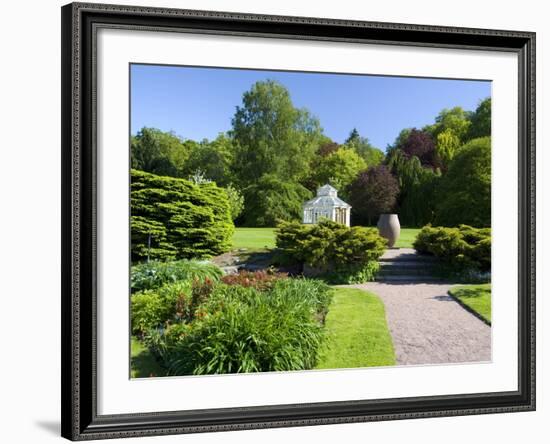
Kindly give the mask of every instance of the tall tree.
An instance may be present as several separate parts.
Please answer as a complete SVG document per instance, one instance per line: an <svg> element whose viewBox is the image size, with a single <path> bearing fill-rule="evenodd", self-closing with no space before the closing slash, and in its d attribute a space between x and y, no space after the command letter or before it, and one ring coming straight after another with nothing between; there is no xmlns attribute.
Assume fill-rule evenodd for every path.
<svg viewBox="0 0 550 444"><path fill-rule="evenodd" d="M244 211L237 220L241 225L257 227L259 226L274 227L280 220L289 221L300 220L302 215L302 206L304 202L311 198L311 192L300 184L282 180L272 175L267 174L252 184L243 191L245 202L245 206Z"/></svg>
<svg viewBox="0 0 550 444"><path fill-rule="evenodd" d="M317 156L324 157L325 157L331 154L336 151L340 148L340 145L332 141L322 143L319 147L316 152Z"/></svg>
<svg viewBox="0 0 550 444"><path fill-rule="evenodd" d="M389 150L396 149L401 149L405 141L406 141L410 134L413 129L414 128L404 128L406 129L402 129L396 138L393 144L394 145L388 145L386 151L388 152Z"/></svg>
<svg viewBox="0 0 550 444"><path fill-rule="evenodd" d="M459 224L465 224L477 227L489 227L491 223L491 140L488 136L472 140L460 149L450 166L448 171L442 178L438 194L436 223L448 226L455 226Z"/></svg>
<svg viewBox="0 0 550 444"><path fill-rule="evenodd" d="M363 158L368 166L374 166L378 165L382 163L384 158L384 153L379 149L375 147L370 143L369 139L360 135L356 128L353 128L345 142L345 147L351 148L355 150L359 156Z"/></svg>
<svg viewBox="0 0 550 444"><path fill-rule="evenodd" d="M445 130L437 135L435 151L436 151L436 155L443 170L446 170L451 162L460 146L460 139L449 129Z"/></svg>
<svg viewBox="0 0 550 444"><path fill-rule="evenodd" d="M399 187L396 179L385 165L380 165L371 167L364 171L354 180L350 186L350 204L353 206L352 213L353 224L363 224L372 225L377 219L380 214L393 211L397 201L397 196L399 192Z"/></svg>
<svg viewBox="0 0 550 444"><path fill-rule="evenodd" d="M185 172L187 176L192 175L199 171L208 179L213 181L220 186L226 186L233 181L231 170L235 155L233 142L226 134L220 133L217 138L212 141L204 140L191 151L189 158L185 164Z"/></svg>
<svg viewBox="0 0 550 444"><path fill-rule="evenodd" d="M468 138L470 139L488 136L491 136L491 99L490 97L481 101L475 111L471 117L471 125L469 129Z"/></svg>
<svg viewBox="0 0 550 444"><path fill-rule="evenodd" d="M435 144L432 135L426 131L412 129L400 148L408 158L415 156L419 159L421 164L435 169L439 166L437 160L435 152Z"/></svg>
<svg viewBox="0 0 550 444"><path fill-rule="evenodd" d="M238 106L232 121L232 133L236 146L234 168L236 175L239 179L243 188L254 183L266 174L288 181L298 181L305 178L311 160L322 136L322 130L318 120L305 109L298 109L294 107L288 90L281 84L272 80L255 82L250 90L243 94L242 105Z"/></svg>
<svg viewBox="0 0 550 444"><path fill-rule="evenodd" d="M366 162L351 148L341 148L324 157L317 158L317 166L312 172L312 180L309 182L316 188L325 184L330 183L340 191L343 196L345 196L345 189L357 176L359 172L367 168Z"/></svg>
<svg viewBox="0 0 550 444"><path fill-rule="evenodd" d="M353 143L359 140L360 139L360 135L357 129L354 127L350 133L348 137L345 141L345 144L348 144Z"/></svg>
<svg viewBox="0 0 550 444"><path fill-rule="evenodd" d="M470 114L461 107L457 106L450 109L443 109L436 118L434 124L426 126L424 130L430 133L435 140L439 134L447 130L449 131L459 139L461 143L466 141L469 129L471 125L470 118Z"/></svg>
<svg viewBox="0 0 550 444"><path fill-rule="evenodd" d="M178 177L182 177L185 163L187 160L196 143L191 141L184 141L172 132L164 132L158 129L143 127L137 134L131 138L131 160L132 168L160 175Z"/></svg>
<svg viewBox="0 0 550 444"><path fill-rule="evenodd" d="M421 226L429 223L433 221L435 208L435 202L434 198L438 181L441 175L438 169L435 170L430 167L424 167L417 156L408 157L400 148L391 148L388 152L386 162L392 173L397 178L400 190L398 199L399 216L402 224L410 226Z"/></svg>

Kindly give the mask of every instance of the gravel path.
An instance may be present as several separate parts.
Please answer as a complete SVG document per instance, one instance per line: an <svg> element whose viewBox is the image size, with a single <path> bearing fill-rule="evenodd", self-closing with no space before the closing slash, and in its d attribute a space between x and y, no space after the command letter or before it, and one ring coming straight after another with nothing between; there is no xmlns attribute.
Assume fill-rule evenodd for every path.
<svg viewBox="0 0 550 444"><path fill-rule="evenodd" d="M491 328L459 305L446 293L453 284L427 283L372 282L353 286L376 293L385 304L389 328L392 335L398 365L473 362L491 361Z"/></svg>

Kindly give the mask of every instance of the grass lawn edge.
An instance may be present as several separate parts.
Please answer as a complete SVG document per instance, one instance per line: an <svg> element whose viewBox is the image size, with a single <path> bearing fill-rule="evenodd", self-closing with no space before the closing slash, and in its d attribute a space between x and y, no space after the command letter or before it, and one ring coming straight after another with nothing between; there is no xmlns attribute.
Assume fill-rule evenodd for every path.
<svg viewBox="0 0 550 444"><path fill-rule="evenodd" d="M380 298L373 292L353 287L334 286L335 294L327 315L325 326L328 335L324 350L320 350L319 361L313 370L323 370L346 369L378 367L387 367L396 365L396 359L393 341L387 322L384 304Z"/></svg>
<svg viewBox="0 0 550 444"><path fill-rule="evenodd" d="M491 320L487 319L473 308L462 301L460 298L453 294L453 289L455 290L462 287L465 287L465 285L461 285L450 288L447 293L450 297L461 306L480 320L489 326L491 326Z"/></svg>

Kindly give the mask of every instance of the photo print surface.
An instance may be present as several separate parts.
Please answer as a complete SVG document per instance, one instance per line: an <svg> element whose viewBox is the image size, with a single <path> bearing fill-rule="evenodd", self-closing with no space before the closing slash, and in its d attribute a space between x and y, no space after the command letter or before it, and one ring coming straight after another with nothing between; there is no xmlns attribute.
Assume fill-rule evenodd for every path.
<svg viewBox="0 0 550 444"><path fill-rule="evenodd" d="M491 362L491 81L141 64L130 64L130 258L131 378L136 378Z"/></svg>

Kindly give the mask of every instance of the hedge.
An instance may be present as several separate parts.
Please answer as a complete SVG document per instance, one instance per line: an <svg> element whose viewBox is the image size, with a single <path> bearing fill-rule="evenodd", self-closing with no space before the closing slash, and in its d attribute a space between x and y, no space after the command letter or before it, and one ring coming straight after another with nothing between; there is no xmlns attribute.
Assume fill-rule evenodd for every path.
<svg viewBox="0 0 550 444"><path fill-rule="evenodd" d="M385 252L386 241L379 234L377 229L357 226L350 227L328 220L323 220L316 224L307 225L295 222L281 222L278 226L276 232L276 243L282 260L287 262L300 264L317 270L320 275L332 283L357 283L372 280L378 269L377 260Z"/></svg>
<svg viewBox="0 0 550 444"><path fill-rule="evenodd" d="M131 170L131 224L132 260L157 259L203 258L213 256L229 250L231 246L231 238L234 231L227 194L223 188L218 187L213 183L196 184L187 180L160 176L136 170Z"/></svg>
<svg viewBox="0 0 550 444"><path fill-rule="evenodd" d="M413 244L414 248L421 254L431 254L440 258L451 265L463 268L473 268L483 271L490 271L491 265L491 228L476 228L466 225L461 225L457 228L439 227L433 227L429 225L424 227L418 234Z"/></svg>

